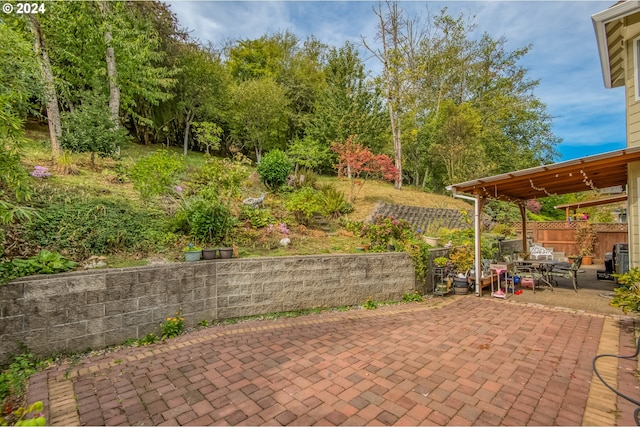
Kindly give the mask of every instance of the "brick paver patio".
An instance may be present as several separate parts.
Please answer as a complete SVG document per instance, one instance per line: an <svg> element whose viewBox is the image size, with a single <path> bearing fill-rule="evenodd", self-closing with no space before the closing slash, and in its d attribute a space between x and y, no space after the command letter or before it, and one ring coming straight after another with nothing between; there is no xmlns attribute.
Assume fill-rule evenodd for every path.
<svg viewBox="0 0 640 427"><path fill-rule="evenodd" d="M147 347L123 349L76 363L60 365L32 376L28 400L44 400L50 425L503 425L633 425L633 406L592 380L592 358L600 352L633 353L633 320L574 312L507 301L469 296L382 307L375 310L354 310L270 321L254 321L205 329ZM601 363L616 387L638 396L637 365L612 360Z"/></svg>

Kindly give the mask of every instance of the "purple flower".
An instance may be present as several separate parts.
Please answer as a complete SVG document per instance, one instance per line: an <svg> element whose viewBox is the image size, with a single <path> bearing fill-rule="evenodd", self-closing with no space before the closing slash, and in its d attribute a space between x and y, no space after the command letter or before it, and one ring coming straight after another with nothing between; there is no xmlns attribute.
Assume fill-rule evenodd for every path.
<svg viewBox="0 0 640 427"><path fill-rule="evenodd" d="M182 193L183 189L181 186L177 185L175 187L175 191L179 193Z"/></svg>
<svg viewBox="0 0 640 427"><path fill-rule="evenodd" d="M45 178L51 175L48 171L48 168L44 166L34 166L34 170L30 173L30 175L36 178Z"/></svg>
<svg viewBox="0 0 640 427"><path fill-rule="evenodd" d="M289 234L289 229L287 227L286 223L280 223L279 226L279 231L284 234L287 235Z"/></svg>

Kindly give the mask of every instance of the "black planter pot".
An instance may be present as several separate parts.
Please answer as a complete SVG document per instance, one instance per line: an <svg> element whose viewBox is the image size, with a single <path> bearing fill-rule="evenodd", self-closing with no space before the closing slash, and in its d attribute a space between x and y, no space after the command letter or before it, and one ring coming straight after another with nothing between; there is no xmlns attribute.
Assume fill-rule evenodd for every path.
<svg viewBox="0 0 640 427"><path fill-rule="evenodd" d="M454 294L459 295L464 295L468 294L469 290L469 284L466 278L462 279L463 278L454 278L453 285Z"/></svg>
<svg viewBox="0 0 640 427"><path fill-rule="evenodd" d="M216 258L218 249L203 249L202 253L203 255L203 259L208 260L212 260Z"/></svg>
<svg viewBox="0 0 640 427"><path fill-rule="evenodd" d="M218 249L220 256L220 258L223 259L228 259L232 258L233 252L233 248L220 248Z"/></svg>

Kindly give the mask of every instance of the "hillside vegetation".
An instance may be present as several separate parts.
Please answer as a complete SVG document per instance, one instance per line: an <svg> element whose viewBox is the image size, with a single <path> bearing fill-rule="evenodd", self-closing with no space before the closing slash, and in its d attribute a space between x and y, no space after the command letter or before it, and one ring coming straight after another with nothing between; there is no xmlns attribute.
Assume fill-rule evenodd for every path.
<svg viewBox="0 0 640 427"><path fill-rule="evenodd" d="M37 166L45 166L50 176L31 179L35 194L29 204L39 214L32 221L14 224L7 229L4 256L9 258L34 256L41 248L57 251L75 261L82 262L92 256L106 256L107 266L143 265L150 262L178 261L182 258L182 248L191 243L201 246L236 245L239 256L248 256L355 252L357 247L368 242L344 227L347 223L366 220L378 202L437 208L469 209L467 202L447 196L432 194L406 187L396 191L391 183L371 180L365 182L347 215L323 216L315 213L307 222L285 207L292 194L298 193L294 189L271 191L262 184L250 162L246 161L248 173L229 202L230 213L238 220L229 235L222 238L198 239L187 229L181 229L175 225L181 201L206 187L196 179L212 156L195 152L188 152L185 171L176 179L176 186L184 189L180 196L173 191L145 201L131 179L131 171L139 160L166 147L131 144L122 149L120 159L95 159L93 166L89 154L67 154L57 165L52 163L44 129L32 126L27 132L28 140L24 147L22 161L26 171L32 171ZM350 189L348 180L319 175L313 187L331 186L346 199ZM265 192L264 209L250 210L255 214L260 213L260 217L246 218L247 207L241 201L248 197L256 197ZM168 151L181 159L183 153L171 146ZM286 237L291 241L286 247L280 245L280 240ZM309 179L314 179L315 174L309 174Z"/></svg>

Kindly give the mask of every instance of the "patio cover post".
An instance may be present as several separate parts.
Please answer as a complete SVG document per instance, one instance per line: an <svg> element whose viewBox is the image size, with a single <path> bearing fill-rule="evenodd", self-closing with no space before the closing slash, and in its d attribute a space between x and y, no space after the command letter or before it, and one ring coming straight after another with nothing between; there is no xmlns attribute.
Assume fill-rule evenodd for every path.
<svg viewBox="0 0 640 427"><path fill-rule="evenodd" d="M483 199L478 196L472 197L457 193L453 190L453 197L468 200L474 202L474 220L475 250L474 249L475 262L474 267L476 279L476 296L482 296L482 286L481 281L482 277L481 258L481 247L480 224L480 211L481 213Z"/></svg>
<svg viewBox="0 0 640 427"><path fill-rule="evenodd" d="M518 204L519 209L520 211L522 223L522 244L523 250L522 248L523 253L527 253L528 252L527 241L527 229L526 210L525 206L522 204Z"/></svg>

